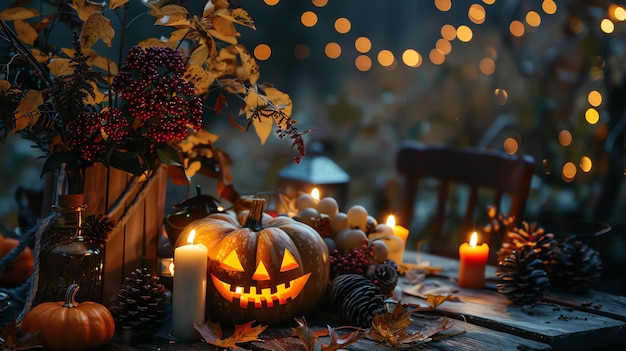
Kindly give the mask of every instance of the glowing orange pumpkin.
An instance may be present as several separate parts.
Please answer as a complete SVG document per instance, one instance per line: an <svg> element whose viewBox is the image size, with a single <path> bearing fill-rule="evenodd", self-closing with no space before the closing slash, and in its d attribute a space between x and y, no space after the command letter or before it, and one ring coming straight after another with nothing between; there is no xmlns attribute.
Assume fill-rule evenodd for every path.
<svg viewBox="0 0 626 351"><path fill-rule="evenodd" d="M248 216L243 227L236 216L223 213L212 214L189 225L181 237L185 240L191 228L196 230L196 243L202 243L208 248L207 289L207 313L211 320L230 323L240 323L254 320L266 324L274 324L302 314L314 307L323 295L329 280L329 257L326 244L313 228L287 217L272 218L263 214L264 199L254 199Z"/></svg>

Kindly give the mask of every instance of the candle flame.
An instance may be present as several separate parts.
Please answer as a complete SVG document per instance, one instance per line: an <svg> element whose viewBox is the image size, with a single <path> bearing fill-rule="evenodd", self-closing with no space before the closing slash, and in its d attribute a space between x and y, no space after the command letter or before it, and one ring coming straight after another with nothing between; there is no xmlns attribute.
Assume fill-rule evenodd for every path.
<svg viewBox="0 0 626 351"><path fill-rule="evenodd" d="M311 191L311 195L314 199L319 200L320 198L320 192L318 188L316 187Z"/></svg>
<svg viewBox="0 0 626 351"><path fill-rule="evenodd" d="M174 272L175 268L173 260L172 262L170 262L168 269L170 273L171 276L174 276Z"/></svg>
<svg viewBox="0 0 626 351"><path fill-rule="evenodd" d="M223 206L219 206L218 205L217 210L221 212L224 211L224 207Z"/></svg>
<svg viewBox="0 0 626 351"><path fill-rule="evenodd" d="M472 247L476 247L477 243L477 238L478 240L477 233L475 232L473 232L470 239L469 245Z"/></svg>
<svg viewBox="0 0 626 351"><path fill-rule="evenodd" d="M192 229L189 234L188 237L187 241L189 244L193 244L195 239L196 231L195 229Z"/></svg>
<svg viewBox="0 0 626 351"><path fill-rule="evenodd" d="M386 225L392 228L395 227L396 223L396 220L394 215L390 215L387 217L386 224Z"/></svg>

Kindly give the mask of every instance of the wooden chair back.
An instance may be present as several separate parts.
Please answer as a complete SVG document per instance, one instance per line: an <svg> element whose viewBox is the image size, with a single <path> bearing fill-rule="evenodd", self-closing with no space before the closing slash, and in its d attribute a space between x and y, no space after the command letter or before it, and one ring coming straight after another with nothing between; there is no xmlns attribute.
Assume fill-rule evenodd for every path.
<svg viewBox="0 0 626 351"><path fill-rule="evenodd" d="M403 179L403 198L398 214L398 223L411 229L408 246L425 239L430 252L449 257L458 257L458 247L461 242L468 241L472 232L488 225L487 206L492 205L502 212L515 217L517 222L522 218L529 193L534 167L533 157L520 155L511 155L495 150L429 145L414 141L406 141L401 143L396 156L396 170ZM499 243L499 238L481 237L480 242L488 242L490 246L490 262L494 262ZM426 201L427 215L416 216L418 201ZM432 196L426 198L417 194L425 186L431 185ZM452 205L458 214L456 227L447 226L446 222L454 219ZM425 233L412 234L415 227L421 227ZM464 189L464 195L459 195L458 189ZM503 208L506 202L509 208ZM429 217L423 222L422 217ZM478 220L482 214L483 220ZM413 223L419 221L425 223Z"/></svg>

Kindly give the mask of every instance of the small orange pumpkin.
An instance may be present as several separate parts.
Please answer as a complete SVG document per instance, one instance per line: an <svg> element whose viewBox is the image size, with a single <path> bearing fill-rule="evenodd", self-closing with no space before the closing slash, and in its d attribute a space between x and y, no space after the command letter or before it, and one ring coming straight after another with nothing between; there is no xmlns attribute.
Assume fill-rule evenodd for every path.
<svg viewBox="0 0 626 351"><path fill-rule="evenodd" d="M34 261L32 252L30 248L26 247L17 258L14 262L9 262L0 273L0 286L7 287L15 287L24 284L34 270ZM19 241L12 238L0 238L0 258L4 257L15 247L19 245Z"/></svg>
<svg viewBox="0 0 626 351"><path fill-rule="evenodd" d="M95 302L87 301L80 303L75 302L75 296L79 288L78 284L72 284L67 289L64 301L54 302L44 302L34 307L26 314L22 323L22 331L23 335L30 333L34 334L38 333L39 338L46 350L61 350L74 351L94 349L99 347L111 340L115 331L115 323L113 317L107 308L101 304Z"/></svg>

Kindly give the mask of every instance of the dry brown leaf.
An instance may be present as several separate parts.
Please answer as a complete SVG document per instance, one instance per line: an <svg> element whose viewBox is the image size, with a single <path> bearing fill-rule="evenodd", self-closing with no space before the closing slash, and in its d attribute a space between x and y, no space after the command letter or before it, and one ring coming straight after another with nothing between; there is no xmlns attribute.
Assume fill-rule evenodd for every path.
<svg viewBox="0 0 626 351"><path fill-rule="evenodd" d="M15 7L9 8L4 10L0 12L0 19L5 21L18 20L23 20L32 18L36 17L40 14L35 10L22 7Z"/></svg>
<svg viewBox="0 0 626 351"><path fill-rule="evenodd" d="M189 13L186 7L178 5L166 5L161 7L153 7L149 14L155 17L160 18L164 16L172 16L179 17L183 15L185 19Z"/></svg>
<svg viewBox="0 0 626 351"><path fill-rule="evenodd" d="M25 43L31 45L34 43L38 36L37 32L33 28L31 25L17 18L14 22L15 31L19 39Z"/></svg>
<svg viewBox="0 0 626 351"><path fill-rule="evenodd" d="M433 308L436 308L444 302L447 301L458 301L457 297L453 295L441 295L425 294L426 300L426 302L432 304Z"/></svg>
<svg viewBox="0 0 626 351"><path fill-rule="evenodd" d="M292 329L293 331L300 340L304 346L306 351L313 351L314 349L315 341L317 337L315 336L309 331L308 326L304 317L300 318L294 318L298 326Z"/></svg>
<svg viewBox="0 0 626 351"><path fill-rule="evenodd" d="M86 0L73 0L70 6L75 9L79 17L82 21L86 21L94 12L102 13L104 9L104 3L98 3Z"/></svg>
<svg viewBox="0 0 626 351"><path fill-rule="evenodd" d="M375 315L373 319L372 324L382 325L383 327L391 330L395 330L409 327L411 324L411 314L414 310L407 310L407 306L397 303L391 313L384 313Z"/></svg>
<svg viewBox="0 0 626 351"><path fill-rule="evenodd" d="M330 344L326 345L322 344L320 349L327 351L336 351L344 348L349 345L354 343L361 339L364 334L363 332L359 330L344 334L340 337L336 330L337 329L327 326L330 339Z"/></svg>
<svg viewBox="0 0 626 351"><path fill-rule="evenodd" d="M88 17L83 26L80 37L80 42L83 49L90 48L100 39L110 48L112 44L112 39L115 35L115 31L111 25L110 20L102 15L102 13L94 12Z"/></svg>
<svg viewBox="0 0 626 351"><path fill-rule="evenodd" d="M267 327L263 325L251 326L256 322L254 321L235 325L233 335L227 338L222 338L222 330L220 324L208 320L205 324L201 325L194 324L193 326L200 334L204 342L205 342L218 347L229 348L239 348L236 344L257 341L264 341L258 337Z"/></svg>

